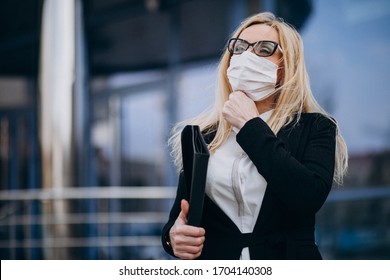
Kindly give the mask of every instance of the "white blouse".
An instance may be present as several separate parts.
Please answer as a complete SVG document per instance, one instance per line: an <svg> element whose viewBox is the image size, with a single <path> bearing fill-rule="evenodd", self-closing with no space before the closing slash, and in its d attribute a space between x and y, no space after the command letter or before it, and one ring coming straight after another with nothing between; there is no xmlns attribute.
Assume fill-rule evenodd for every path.
<svg viewBox="0 0 390 280"><path fill-rule="evenodd" d="M206 193L214 203L216 203L224 212L236 225L242 233L250 233L253 231L260 209L266 188L267 183L261 174L260 175L252 162L236 141L236 132L233 131L225 143L210 155L208 166L206 185ZM249 251L248 247L242 249L241 259L250 259ZM267 121L274 110L270 110L260 115L263 120Z"/></svg>

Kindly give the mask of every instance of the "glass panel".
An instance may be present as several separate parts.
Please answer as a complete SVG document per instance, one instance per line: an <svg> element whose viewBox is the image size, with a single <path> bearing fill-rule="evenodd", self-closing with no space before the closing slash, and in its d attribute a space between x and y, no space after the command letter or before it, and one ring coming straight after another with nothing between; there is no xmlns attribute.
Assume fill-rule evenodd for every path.
<svg viewBox="0 0 390 280"><path fill-rule="evenodd" d="M178 117L179 121L196 116L209 107L213 105L215 93L214 91L217 73L216 68L217 64L214 62L194 64L183 69L179 78L178 91L179 91L178 108Z"/></svg>
<svg viewBox="0 0 390 280"><path fill-rule="evenodd" d="M122 107L122 125L123 133L122 137L123 157L122 171L123 169L122 182L124 185L147 186L161 185L165 184L167 160L167 125L167 117L165 109L166 96L160 91L154 91L140 94L131 95L123 98Z"/></svg>

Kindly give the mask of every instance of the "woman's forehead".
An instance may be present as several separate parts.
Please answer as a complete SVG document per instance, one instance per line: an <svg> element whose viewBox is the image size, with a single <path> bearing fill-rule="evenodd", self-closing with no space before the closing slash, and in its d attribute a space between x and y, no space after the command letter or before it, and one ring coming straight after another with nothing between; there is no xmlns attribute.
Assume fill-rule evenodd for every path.
<svg viewBox="0 0 390 280"><path fill-rule="evenodd" d="M248 27L242 31L239 37L241 39L243 39L251 43L254 42L264 40L275 41L273 42L279 43L278 34L276 30L272 27L266 24L256 24Z"/></svg>

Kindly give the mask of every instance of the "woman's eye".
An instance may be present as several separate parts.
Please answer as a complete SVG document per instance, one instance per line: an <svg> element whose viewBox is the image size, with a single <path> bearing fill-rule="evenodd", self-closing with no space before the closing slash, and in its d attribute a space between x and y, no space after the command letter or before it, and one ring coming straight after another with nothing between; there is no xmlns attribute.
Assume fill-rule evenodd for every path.
<svg viewBox="0 0 390 280"><path fill-rule="evenodd" d="M259 52L262 54L271 54L272 53L272 49L271 49L267 47L263 47L261 48L260 48Z"/></svg>
<svg viewBox="0 0 390 280"><path fill-rule="evenodd" d="M244 52L246 49L244 45L238 44L240 45L236 45L234 49L234 52Z"/></svg>
<svg viewBox="0 0 390 280"><path fill-rule="evenodd" d="M274 44L266 42L263 42L257 46L256 47L255 52L260 55L263 56L268 56L272 54L274 50L275 46Z"/></svg>

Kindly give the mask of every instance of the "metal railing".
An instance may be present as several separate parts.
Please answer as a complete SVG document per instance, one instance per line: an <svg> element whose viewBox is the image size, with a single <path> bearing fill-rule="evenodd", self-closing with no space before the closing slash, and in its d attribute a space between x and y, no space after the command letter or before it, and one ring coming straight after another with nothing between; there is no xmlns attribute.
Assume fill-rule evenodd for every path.
<svg viewBox="0 0 390 280"><path fill-rule="evenodd" d="M160 233L162 225L166 222L169 210L176 192L176 187L72 187L57 189L0 191L0 259L163 259L170 258L161 248ZM390 248L390 221L384 217L390 217L390 186L382 187L350 188L333 189L325 205L318 215L317 223L319 245L329 258L345 258L344 252L336 252L353 238L366 234L369 227L371 237L379 236L376 240L384 248ZM358 210L368 216L374 205L377 212L366 218L353 209L358 204ZM354 250L366 241L355 240ZM357 233L352 236L350 232L351 228ZM367 219L371 219L371 224L367 224ZM347 240L343 239L339 236L347 236ZM355 217L355 221L351 222L351 217ZM359 258L365 258L360 253Z"/></svg>
<svg viewBox="0 0 390 280"><path fill-rule="evenodd" d="M0 192L0 247L2 258L32 258L32 255L37 255L41 258L58 259L77 259L94 258L114 259L121 258L168 258L162 250L159 231L167 219L167 212L176 191L174 187L98 187L70 188L39 190L13 190ZM65 209L67 213L59 213L55 206L59 203L66 206L57 209ZM31 234L34 230L40 234ZM35 249L35 254L30 252Z"/></svg>

